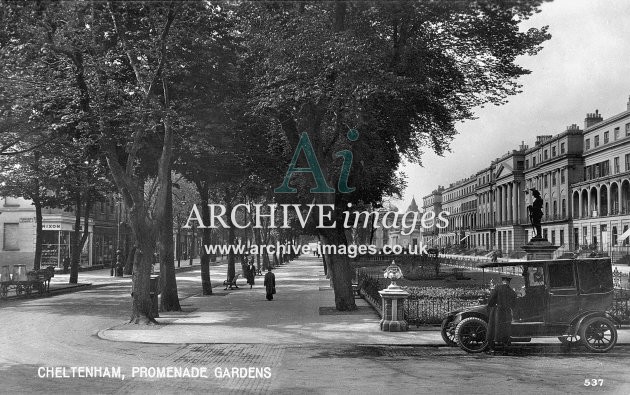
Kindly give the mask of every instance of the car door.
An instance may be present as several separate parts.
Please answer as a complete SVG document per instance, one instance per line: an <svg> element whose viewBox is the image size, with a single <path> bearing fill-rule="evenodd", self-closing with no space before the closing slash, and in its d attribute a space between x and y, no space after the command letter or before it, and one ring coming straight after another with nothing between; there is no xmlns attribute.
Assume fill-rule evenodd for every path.
<svg viewBox="0 0 630 395"><path fill-rule="evenodd" d="M568 323L578 312L579 306L576 277L574 270L574 266L572 261L554 261L547 263L547 286L548 294L547 313L545 321L548 323Z"/></svg>

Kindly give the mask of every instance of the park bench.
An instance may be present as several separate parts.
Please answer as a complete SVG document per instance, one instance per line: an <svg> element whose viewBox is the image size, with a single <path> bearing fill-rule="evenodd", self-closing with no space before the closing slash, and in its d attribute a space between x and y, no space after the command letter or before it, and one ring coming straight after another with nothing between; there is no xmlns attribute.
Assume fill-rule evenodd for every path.
<svg viewBox="0 0 630 395"><path fill-rule="evenodd" d="M236 283L240 275L240 273L237 273L231 280L231 281L228 279L223 282L223 284L225 287L224 291L228 289L228 286L230 290L234 288L233 287L238 289L239 288Z"/></svg>

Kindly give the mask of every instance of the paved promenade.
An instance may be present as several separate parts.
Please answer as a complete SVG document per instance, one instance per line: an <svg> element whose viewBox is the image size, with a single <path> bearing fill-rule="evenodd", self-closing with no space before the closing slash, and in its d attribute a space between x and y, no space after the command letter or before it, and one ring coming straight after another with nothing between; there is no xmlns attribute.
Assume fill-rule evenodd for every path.
<svg viewBox="0 0 630 395"><path fill-rule="evenodd" d="M165 325L157 329L151 327L140 329L135 325L122 324L99 332L101 338L110 340L155 343L256 343L279 344L330 343L366 344L440 344L442 340L437 330L402 333L391 333L379 331L379 315L362 299L355 299L359 310L350 312L337 312L334 307L334 293L324 275L321 260L310 256L304 256L275 270L277 293L272 301L266 301L262 277L256 277L256 283L252 289L241 279L239 289L225 291L217 287L213 296L193 296L183 301L184 312L172 313L161 313L157 321ZM212 268L221 273L226 265ZM226 278L220 274L213 274L215 278Z"/></svg>
<svg viewBox="0 0 630 395"><path fill-rule="evenodd" d="M324 275L320 260L310 256L304 256L275 270L277 293L272 301L266 301L262 277L257 277L255 286L251 289L241 280L239 289L225 291L221 288L214 287L215 294L211 296L194 295L182 301L183 312L161 313L157 321L164 325L157 327L140 327L123 323L99 332L99 337L112 341L179 344L202 343L209 344L307 344L311 343L397 345L443 345L438 327L433 327L401 333L383 332L379 329L380 316L362 299L355 299L359 310L351 312L339 312L334 309L334 293ZM211 268L214 279L225 278L226 264ZM618 344L630 344L630 329L620 329ZM535 343L560 344L555 338L545 339L534 339Z"/></svg>

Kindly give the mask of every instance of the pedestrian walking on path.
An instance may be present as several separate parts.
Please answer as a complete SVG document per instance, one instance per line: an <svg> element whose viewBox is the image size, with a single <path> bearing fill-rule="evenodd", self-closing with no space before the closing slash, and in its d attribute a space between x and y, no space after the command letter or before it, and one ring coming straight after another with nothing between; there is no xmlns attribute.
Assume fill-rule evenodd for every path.
<svg viewBox="0 0 630 395"><path fill-rule="evenodd" d="M273 296L276 292L275 285L275 276L272 272L271 266L268 266L268 271L265 275L264 281L264 285L266 289L266 297L268 301L273 300Z"/></svg>
<svg viewBox="0 0 630 395"><path fill-rule="evenodd" d="M250 286L250 290L252 288L255 283L256 268L254 265L253 257L249 262L246 273L247 282Z"/></svg>
<svg viewBox="0 0 630 395"><path fill-rule="evenodd" d="M511 328L512 314L512 309L514 308L516 300L516 293L510 286L511 277L507 276L501 276L502 283L493 289L488 302L488 306L490 309L487 333L487 338L489 351L494 351L495 345L500 343L504 346L509 344Z"/></svg>

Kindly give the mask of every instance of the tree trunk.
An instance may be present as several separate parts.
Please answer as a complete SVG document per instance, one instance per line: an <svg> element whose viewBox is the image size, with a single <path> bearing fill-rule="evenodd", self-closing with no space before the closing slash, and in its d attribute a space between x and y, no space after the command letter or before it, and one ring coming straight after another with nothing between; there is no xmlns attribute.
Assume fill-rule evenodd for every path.
<svg viewBox="0 0 630 395"><path fill-rule="evenodd" d="M131 275L133 271L133 268L137 246L132 234L127 234L125 238L126 248L127 252L125 262L124 270L124 274Z"/></svg>
<svg viewBox="0 0 630 395"><path fill-rule="evenodd" d="M160 286L161 292L160 311L180 311L181 309L178 294L174 264L173 235L172 229L173 219L172 194L172 183L170 170L165 174L163 174L162 186L158 194L157 205L163 204L163 209L158 217L158 225L160 241L160 255L161 259L160 266Z"/></svg>
<svg viewBox="0 0 630 395"><path fill-rule="evenodd" d="M337 310L342 311L353 310L357 309L352 288L352 279L353 273L347 255L343 254L327 254L326 259L328 269L331 274L332 283L335 295L335 303ZM333 245L337 246L346 244L345 234L343 229L319 229L322 234L322 240L325 245Z"/></svg>
<svg viewBox="0 0 630 395"><path fill-rule="evenodd" d="M155 236L152 228L149 224L145 223L147 216L144 210L131 210L130 216L130 220L137 243L137 247L133 267L133 293L132 311L130 322L136 324L158 324L154 316L152 309L152 301L150 297L150 281L151 269L153 262L153 254L155 242Z"/></svg>
<svg viewBox="0 0 630 395"><path fill-rule="evenodd" d="M205 247L201 251L200 263L201 267L202 295L213 295L210 275L210 255L206 254ZM202 219L204 224L210 224L209 195L209 184L205 182L198 184L198 191L201 199L202 211ZM202 235L202 245L210 245L211 241L211 229L209 227L203 228Z"/></svg>
<svg viewBox="0 0 630 395"><path fill-rule="evenodd" d="M254 235L255 243L260 247L262 244L262 240L260 228L254 228L253 231L254 231ZM261 256L260 249L256 253L257 271L261 273Z"/></svg>
<svg viewBox="0 0 630 395"><path fill-rule="evenodd" d="M35 205L36 217L36 236L35 247L34 266L34 270L39 270L41 267L42 248L42 244L43 232L42 233L43 224L42 205L38 197L37 199L33 199L33 204Z"/></svg>
<svg viewBox="0 0 630 395"><path fill-rule="evenodd" d="M233 197L226 187L225 195L226 211L227 215L228 233L228 237L227 244L232 247L235 243L235 236L234 225L232 221L231 215L228 214L232 212L233 205L232 201ZM228 266L227 279L231 281L235 276L236 273L235 268L235 255L233 249L231 248L228 254Z"/></svg>
<svg viewBox="0 0 630 395"><path fill-rule="evenodd" d="M70 273L69 284L76 284L78 281L78 272L80 261L80 257L81 251L80 246L81 236L81 215L82 201L80 193L77 193L75 197L75 222L73 234L73 237L71 237L71 260Z"/></svg>
<svg viewBox="0 0 630 395"><path fill-rule="evenodd" d="M235 276L236 272L235 271L235 254L231 248L228 255L228 269L227 278L231 281ZM235 239L235 234L234 229L230 221L228 224L230 227L228 230L228 236L227 245L234 245ZM231 208L230 206L227 212L231 212Z"/></svg>

